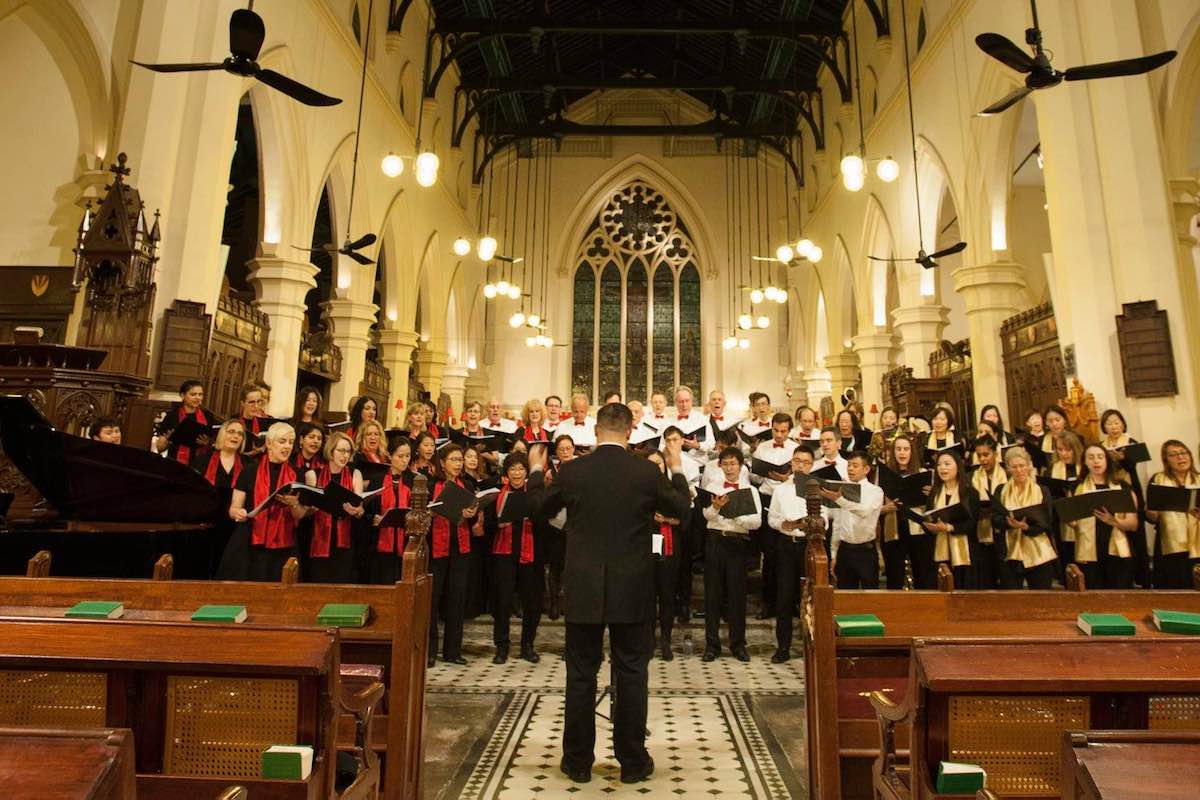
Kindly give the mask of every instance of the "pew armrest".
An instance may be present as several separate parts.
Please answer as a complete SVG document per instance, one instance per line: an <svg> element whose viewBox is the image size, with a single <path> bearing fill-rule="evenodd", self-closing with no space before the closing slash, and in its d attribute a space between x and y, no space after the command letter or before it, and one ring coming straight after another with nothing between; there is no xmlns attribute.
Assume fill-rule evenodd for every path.
<svg viewBox="0 0 1200 800"><path fill-rule="evenodd" d="M385 693L384 683L375 681L353 692L350 687L344 687L338 701L343 711L355 715L355 740L353 752L357 768L355 779L340 795L341 800L351 800L374 797L378 789L380 774L378 758L372 750L371 741L371 730L374 714Z"/></svg>
<svg viewBox="0 0 1200 800"><path fill-rule="evenodd" d="M216 800L247 800L247 790L245 786L235 785L228 788L223 791L217 796Z"/></svg>
<svg viewBox="0 0 1200 800"><path fill-rule="evenodd" d="M875 764L874 783L888 786L896 796L908 796L897 768L897 758L895 740L895 725L908 721L911 713L909 704L896 704L882 691L872 691L868 696L869 701L875 711L880 733L880 755Z"/></svg>

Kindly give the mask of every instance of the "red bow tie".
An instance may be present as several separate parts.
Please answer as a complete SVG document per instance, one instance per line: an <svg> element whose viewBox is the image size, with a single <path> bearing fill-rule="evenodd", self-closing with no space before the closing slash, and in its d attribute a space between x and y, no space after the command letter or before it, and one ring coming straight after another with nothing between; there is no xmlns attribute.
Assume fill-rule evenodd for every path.
<svg viewBox="0 0 1200 800"><path fill-rule="evenodd" d="M833 465L837 463L836 459L832 460L827 460L824 462L828 465Z"/></svg>
<svg viewBox="0 0 1200 800"><path fill-rule="evenodd" d="M719 422L724 420L722 416L712 416L712 420L713 419Z"/></svg>
<svg viewBox="0 0 1200 800"><path fill-rule="evenodd" d="M664 415L660 414L656 414L655 417L657 419L663 419L664 417Z"/></svg>
<svg viewBox="0 0 1200 800"><path fill-rule="evenodd" d="M773 443L773 447L776 448L784 448L784 444Z"/></svg>
<svg viewBox="0 0 1200 800"><path fill-rule="evenodd" d="M724 484L724 488L729 488L736 489L740 487L737 483L733 483L726 481Z"/></svg>

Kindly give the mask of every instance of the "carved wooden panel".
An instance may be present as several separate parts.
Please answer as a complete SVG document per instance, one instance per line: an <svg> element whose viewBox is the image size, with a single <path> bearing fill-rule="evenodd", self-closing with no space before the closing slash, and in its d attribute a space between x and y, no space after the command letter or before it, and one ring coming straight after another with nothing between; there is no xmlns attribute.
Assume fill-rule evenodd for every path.
<svg viewBox="0 0 1200 800"><path fill-rule="evenodd" d="M930 356L931 378L914 378L911 367L899 367L884 374L882 385L883 404L894 406L901 416L919 416L928 419L939 403L945 402L951 405L960 431L972 426L975 415L975 400L973 392L973 375L969 355L952 360L940 352L936 352Z"/></svg>
<svg viewBox="0 0 1200 800"><path fill-rule="evenodd" d="M206 392L206 405L220 416L227 417L238 413L241 386L262 376L266 358L269 323L267 315L241 299L227 295L221 295L213 321L213 328L208 349L207 368L202 378Z"/></svg>
<svg viewBox="0 0 1200 800"><path fill-rule="evenodd" d="M377 361L368 358L365 362L364 380L360 382L358 394L369 396L375 400L378 408L383 409L387 408L388 395L390 387L390 373L388 369Z"/></svg>
<svg viewBox="0 0 1200 800"><path fill-rule="evenodd" d="M1030 411L1043 409L1066 395L1064 368L1052 306L1047 303L1016 315L1004 321L1001 328L1001 338L1007 390L1008 416L1014 425L1019 424Z"/></svg>
<svg viewBox="0 0 1200 800"><path fill-rule="evenodd" d="M208 343L213 318L206 312L204 303L181 300L177 300L163 313L161 354L155 381L155 388L161 391L175 392L185 380L198 379L203 375L208 364Z"/></svg>
<svg viewBox="0 0 1200 800"><path fill-rule="evenodd" d="M1170 334L1166 310L1158 309L1156 300L1122 304L1124 313L1116 317L1116 322L1124 383L1127 396L1132 397L1174 396L1178 391Z"/></svg>

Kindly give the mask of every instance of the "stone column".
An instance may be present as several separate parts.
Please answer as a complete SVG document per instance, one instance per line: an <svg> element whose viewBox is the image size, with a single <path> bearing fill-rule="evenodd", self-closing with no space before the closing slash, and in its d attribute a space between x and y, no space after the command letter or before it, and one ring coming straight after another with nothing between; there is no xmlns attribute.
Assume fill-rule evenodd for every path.
<svg viewBox="0 0 1200 800"><path fill-rule="evenodd" d="M455 419L461 419L466 392L466 385L470 370L457 364L447 364L443 370L442 385L442 391L448 395L450 400L450 408Z"/></svg>
<svg viewBox="0 0 1200 800"><path fill-rule="evenodd" d="M859 358L862 380L862 392L860 397L868 414L873 403L882 410L882 376L895 365L898 352L898 337L889 332L859 334L852 341L855 352Z"/></svg>
<svg viewBox="0 0 1200 800"><path fill-rule="evenodd" d="M990 264L960 267L953 272L956 291L964 297L969 330L975 405L977 409L988 403L994 403L1000 407L1005 419L1011 419L1011 412L1024 413L1019 410L1008 409L1000 330L1003 321L1019 311L1025 285L1022 266L1011 262L998 262Z"/></svg>
<svg viewBox="0 0 1200 800"><path fill-rule="evenodd" d="M892 312L894 330L900 337L901 356L900 364L912 368L914 377L928 377L928 359L930 354L939 344L942 332L948 323L948 308L941 305L931 304L895 308Z"/></svg>
<svg viewBox="0 0 1200 800"><path fill-rule="evenodd" d="M464 402L478 401L486 406L490 388L490 376L485 368L470 370L465 382L465 389Z"/></svg>
<svg viewBox="0 0 1200 800"><path fill-rule="evenodd" d="M831 394L834 400L835 408L840 407L840 396L845 389L859 384L859 359L856 353L849 351L845 351L838 353L831 353L824 358L824 365L830 376Z"/></svg>
<svg viewBox="0 0 1200 800"><path fill-rule="evenodd" d="M378 308L374 303L365 303L347 299L332 299L324 304L332 327L333 342L340 348L342 355L341 379L330 388L329 408L348 408L353 398L359 394L359 388L365 373L365 361L370 335L370 326L375 322Z"/></svg>
<svg viewBox="0 0 1200 800"><path fill-rule="evenodd" d="M441 393L444 371L449 359L447 352L422 347L418 352L416 358L417 378L422 384L432 400L436 402Z"/></svg>
<svg viewBox="0 0 1200 800"><path fill-rule="evenodd" d="M807 404L816 410L820 418L820 405L823 399L831 396L831 378L829 370L822 368L812 368L804 371L804 379L806 384ZM819 418L819 423L824 424L824 420Z"/></svg>
<svg viewBox="0 0 1200 800"><path fill-rule="evenodd" d="M264 366L263 379L272 387L270 408L266 411L273 416L286 417L290 415L296 388L296 381L303 319L306 311L305 298L309 290L317 286L314 278L319 268L306 261L294 261L277 257L274 246L260 245L259 256L251 261L248 281L254 288L257 296L256 305L268 315L270 323L267 358Z"/></svg>
<svg viewBox="0 0 1200 800"><path fill-rule="evenodd" d="M402 407L407 402L412 354L418 342L419 337L416 331L392 328L380 330L379 336L382 362L389 371L390 377L388 408L385 418L389 427L397 427L401 425L403 414Z"/></svg>

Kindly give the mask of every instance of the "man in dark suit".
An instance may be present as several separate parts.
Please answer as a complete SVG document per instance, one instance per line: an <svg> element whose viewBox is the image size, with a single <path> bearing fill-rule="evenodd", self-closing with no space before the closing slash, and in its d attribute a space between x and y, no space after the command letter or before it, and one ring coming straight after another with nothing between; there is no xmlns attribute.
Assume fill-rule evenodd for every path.
<svg viewBox="0 0 1200 800"><path fill-rule="evenodd" d="M536 447L530 455L532 474L529 487L540 516L548 518L567 508L565 568L563 582L569 594L566 622L566 690L562 769L574 782L588 782L594 760L595 732L594 707L605 627L609 631L615 686L613 742L623 782L633 783L649 777L655 765L645 747L649 660L652 653L652 622L655 618L655 557L652 551L652 522L654 512L678 519L687 517L691 495L680 465L679 443L664 451L671 478L669 482L652 463L626 451L633 416L625 405L610 402L597 412L595 429L597 445L593 453L565 464L548 487L543 482L544 450Z"/></svg>

